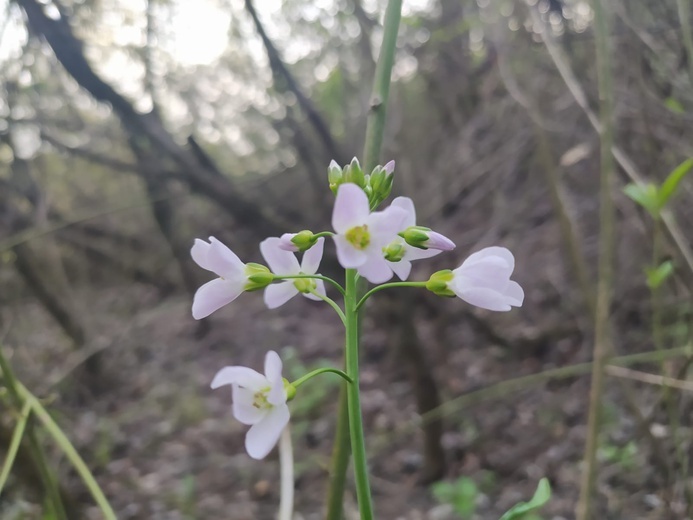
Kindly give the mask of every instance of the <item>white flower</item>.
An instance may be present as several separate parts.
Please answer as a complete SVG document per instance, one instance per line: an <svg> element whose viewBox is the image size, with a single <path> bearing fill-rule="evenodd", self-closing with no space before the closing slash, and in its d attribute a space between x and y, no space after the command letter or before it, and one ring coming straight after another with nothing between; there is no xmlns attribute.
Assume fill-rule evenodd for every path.
<svg viewBox="0 0 693 520"><path fill-rule="evenodd" d="M443 249L448 250L455 247L451 241L442 235L434 232L428 232L429 237L435 235L450 243L452 247L442 248L434 248L430 246L428 249L423 249L409 245L402 236L396 236L394 240L388 244L385 249L385 256L389 267L402 280L406 280L410 274L412 261L432 257L440 253ZM405 213L405 217L401 223L401 228L397 232L402 232L416 225L416 214L413 202L409 197L398 197L392 201L391 207L396 207L402 209Z"/></svg>
<svg viewBox="0 0 693 520"><path fill-rule="evenodd" d="M388 265L383 255L383 247L395 239L397 231L403 229L401 223L406 217L406 213L400 208L391 206L383 211L370 213L368 197L362 189L350 182L339 186L332 217L332 224L337 234L333 237L336 245L338 259L343 268L356 268L359 274L373 283L382 283L392 278L392 270Z"/></svg>
<svg viewBox="0 0 693 520"><path fill-rule="evenodd" d="M284 250L281 238L271 237L263 241L260 245L261 252L265 260L274 274L280 276L306 274L311 275L316 274L323 254L324 238L319 238L313 246L305 252L300 265L294 253ZM326 295L324 284L322 280L308 279L290 279L265 287L264 300L269 309L273 309L282 305L300 292L307 298L318 301L322 299L310 293L311 289L320 294Z"/></svg>
<svg viewBox="0 0 693 520"><path fill-rule="evenodd" d="M469 256L460 267L452 271L453 277L448 283L448 288L462 299L471 304L486 309L496 311L511 311L511 306L520 307L524 299L524 292L518 283L509 279L514 269L514 257L508 249L501 247L488 247Z"/></svg>
<svg viewBox="0 0 693 520"><path fill-rule="evenodd" d="M243 292L247 281L246 265L226 246L214 237L209 237L210 244L200 239L196 239L191 251L192 258L199 266L214 273L220 277L201 286L195 293L192 309L193 317L198 320L204 318L235 299Z"/></svg>
<svg viewBox="0 0 693 520"><path fill-rule="evenodd" d="M282 376L282 362L277 352L269 351L266 356L264 366L265 376L250 368L238 366L228 366L221 369L213 379L211 386L214 389L224 385L232 385L232 411L235 418L240 422L251 427L246 435L245 446L248 453L254 459L264 459L277 442L290 417L287 401L287 395Z"/></svg>

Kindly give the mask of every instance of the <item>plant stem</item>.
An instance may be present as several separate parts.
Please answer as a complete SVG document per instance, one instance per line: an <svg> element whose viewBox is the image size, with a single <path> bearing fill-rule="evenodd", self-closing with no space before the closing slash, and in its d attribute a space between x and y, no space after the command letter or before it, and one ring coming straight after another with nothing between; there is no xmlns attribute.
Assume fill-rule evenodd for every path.
<svg viewBox="0 0 693 520"><path fill-rule="evenodd" d="M390 288L399 287L425 287L427 282L392 282L377 286L369 291L361 298L356 306L356 310L359 310L368 298L373 294L382 290Z"/></svg>
<svg viewBox="0 0 693 520"><path fill-rule="evenodd" d="M315 290L312 290L309 292L329 304L333 308L340 318L343 324L345 324L345 317L343 311L335 301L328 297L319 293Z"/></svg>
<svg viewBox="0 0 693 520"><path fill-rule="evenodd" d="M368 116L363 158L364 171L369 174L377 165L382 145L389 92L397 38L401 16L402 0L389 0L385 14L383 40L376 68L371 99L371 109ZM343 495L349 456L349 445L345 431L349 400L346 394L351 391L352 387L356 388L358 398L358 378L355 383L347 385L340 395L340 402L338 414L338 421L332 460L332 471L328 497L327 519L332 520L340 520L342 516ZM356 339L358 343L358 324L355 331ZM368 495L370 504L370 491ZM356 277L354 272L354 283Z"/></svg>
<svg viewBox="0 0 693 520"><path fill-rule="evenodd" d="M298 275L275 275L273 280L281 280L304 279L315 279L322 280L331 284L339 291L342 296L346 295L345 294L344 288L337 282L331 278L320 275L300 274Z"/></svg>
<svg viewBox="0 0 693 520"><path fill-rule="evenodd" d="M310 379L320 374L325 373L334 373L338 375L350 383L353 381L349 375L338 369L326 367L327 368L323 368L317 369L303 376L290 384L296 388L303 384Z"/></svg>
<svg viewBox="0 0 693 520"><path fill-rule="evenodd" d="M402 0L389 0L385 14L383 40L376 68L367 126L364 151L364 172L370 173L378 163L383 140L386 112L391 80L391 73L394 62L397 36L401 17Z"/></svg>
<svg viewBox="0 0 693 520"><path fill-rule="evenodd" d="M354 470L360 516L361 520L374 520L368 472L360 402L359 375L359 345L358 312L356 307L357 289L357 273L355 269L346 269L346 285L345 309L346 319L346 363L347 373L352 379L352 383L347 386L348 399L349 427L354 465Z"/></svg>
<svg viewBox="0 0 693 520"><path fill-rule="evenodd" d="M25 433L29 445L29 449L44 487L48 500L52 507L52 511L58 520L69 520L61 497L60 492L43 450L34 431L32 419L29 417ZM15 407L19 410L24 408L27 400L23 398L20 392L20 383L16 380L13 372L2 351L2 347L0 345L0 368L9 393Z"/></svg>
<svg viewBox="0 0 693 520"><path fill-rule="evenodd" d="M595 33L601 130L600 137L601 174L600 179L600 224L598 278L593 356L592 379L590 391L587 432L579 499L576 509L577 520L588 520L591 515L592 497L595 485L597 460L596 455L598 446L601 420L601 406L603 394L606 362L610 354L609 313L611 294L613 246L614 210L611 195L613 168L612 148L613 144L613 127L612 112L613 98L611 60L608 38L609 24L602 0L591 0L595 16Z"/></svg>
<svg viewBox="0 0 693 520"><path fill-rule="evenodd" d="M278 514L278 520L291 520L293 515L294 495L294 464L292 442L290 428L290 424L287 424L281 434L279 443L280 465L280 488L281 486L279 513Z"/></svg>
<svg viewBox="0 0 693 520"><path fill-rule="evenodd" d="M1 471L0 472L0 494L1 494L15 460L30 414L30 406L26 402L22 409L13 433L10 444L7 450L6 458Z"/></svg>
<svg viewBox="0 0 693 520"><path fill-rule="evenodd" d="M335 435L330 466L330 484L328 490L326 517L329 520L341 520L343 515L343 497L350 454L349 423L347 390L350 384L345 383L340 386L338 413Z"/></svg>
<svg viewBox="0 0 693 520"><path fill-rule="evenodd" d="M61 429L54 421L46 410L35 396L24 387L21 383L17 382L17 389L24 401L29 403L33 412L41 422L45 428L55 441L82 479L98 506L101 510L106 520L117 520L116 516L113 510L100 487L94 477L77 451Z"/></svg>

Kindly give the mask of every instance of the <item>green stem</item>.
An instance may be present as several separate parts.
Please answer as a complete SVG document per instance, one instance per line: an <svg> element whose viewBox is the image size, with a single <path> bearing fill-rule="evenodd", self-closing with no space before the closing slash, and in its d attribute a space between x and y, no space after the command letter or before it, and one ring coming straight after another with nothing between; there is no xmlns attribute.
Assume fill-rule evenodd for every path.
<svg viewBox="0 0 693 520"><path fill-rule="evenodd" d="M310 293L314 295L329 304L333 308L340 318L343 324L346 325L346 319L344 314L342 310L336 302L330 298L317 292L316 290L311 290Z"/></svg>
<svg viewBox="0 0 693 520"><path fill-rule="evenodd" d="M354 465L354 470L358 502L361 520L372 520L374 516L370 489L360 402L359 375L359 345L358 312L356 307L357 289L357 274L355 269L346 269L346 294L345 298L346 330L346 364L347 374L352 378L352 383L347 386L348 400L349 427Z"/></svg>
<svg viewBox="0 0 693 520"><path fill-rule="evenodd" d="M397 37L401 16L402 0L389 0L384 19L383 41L376 68L371 103L371 108L367 121L366 138L364 146L364 165L366 173L370 173L377 165L382 145L389 92ZM349 384L340 399L338 415L338 430L336 434L332 461L333 465L328 498L327 519L332 520L340 520L342 516L342 505L349 455L349 444L343 429L339 429L347 416L350 399L344 394L351 393L354 387L358 396L358 379L355 379L355 384ZM355 332L358 343L358 325ZM354 286L356 277L354 272ZM352 297L357 298L355 292ZM370 505L370 493L368 501Z"/></svg>
<svg viewBox="0 0 693 520"><path fill-rule="evenodd" d="M331 278L316 274L312 275L308 274L301 274L297 275L275 275L273 280L281 280L304 279L315 279L322 280L331 284L339 291L342 296L346 295L345 294L344 288L337 282Z"/></svg>
<svg viewBox="0 0 693 520"><path fill-rule="evenodd" d="M328 491L326 514L327 520L342 520L343 514L343 497L350 454L349 423L347 390L350 385L346 383L341 385L339 396L338 414L331 460L330 467L330 481Z"/></svg>
<svg viewBox="0 0 693 520"><path fill-rule="evenodd" d="M30 414L30 407L28 403L25 403L21 411L20 416L13 433L4 464L0 473L0 494L1 494L10 472L19 449L20 443L24 433Z"/></svg>
<svg viewBox="0 0 693 520"><path fill-rule="evenodd" d="M334 368L327 367L323 368L317 369L301 377L292 383L290 384L296 388L303 384L310 379L320 374L325 373L333 373L338 375L351 384L353 381L351 377L341 370Z"/></svg>
<svg viewBox="0 0 693 520"><path fill-rule="evenodd" d="M425 287L427 282L392 282L377 286L369 291L361 298L356 306L356 310L359 310L368 298L373 294L382 290L390 288L399 287Z"/></svg>
<svg viewBox="0 0 693 520"><path fill-rule="evenodd" d="M21 395L23 401L29 403L33 412L56 442L80 476L107 520L117 520L116 516L100 487L85 463L69 440L60 428L53 420L50 415L35 396L24 387L21 383L17 382L17 389Z"/></svg>
<svg viewBox="0 0 693 520"><path fill-rule="evenodd" d="M596 305L592 376L589 401L587 431L578 503L576 509L576 520L588 520L592 515L592 501L595 485L597 469L597 453L601 423L601 414L606 363L611 353L611 343L609 319L612 286L614 231L614 208L612 198L612 188L614 172L612 149L614 141L613 132L613 74L611 62L611 51L609 43L609 22L603 0L592 0L595 22L594 26L601 128L600 135L600 220L598 278Z"/></svg>
<svg viewBox="0 0 693 520"><path fill-rule="evenodd" d="M68 518L59 489L42 447L35 433L31 419L28 419L25 435L28 442L29 449L42 482L53 512L58 520L67 520ZM20 393L20 383L16 380L13 372L2 351L2 347L0 345L0 368L9 393L14 405L18 410L23 409L26 404L25 400Z"/></svg>
<svg viewBox="0 0 693 520"><path fill-rule="evenodd" d="M327 237L331 237L335 235L335 233L330 231L322 231L324 232L315 233L313 236L314 238Z"/></svg>
<svg viewBox="0 0 693 520"><path fill-rule="evenodd" d="M370 110L367 125L364 153L364 171L369 174L378 163L383 140L386 112L391 80L391 73L394 62L397 36L401 17L402 0L390 0L387 6L384 19L384 29L382 45L376 68Z"/></svg>

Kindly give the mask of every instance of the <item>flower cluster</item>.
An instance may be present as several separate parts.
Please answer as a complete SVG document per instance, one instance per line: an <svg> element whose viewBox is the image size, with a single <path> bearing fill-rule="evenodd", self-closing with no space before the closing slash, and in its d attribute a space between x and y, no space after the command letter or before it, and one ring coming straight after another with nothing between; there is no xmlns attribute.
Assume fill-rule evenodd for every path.
<svg viewBox="0 0 693 520"><path fill-rule="evenodd" d="M214 273L218 277L199 288L194 297L192 312L194 319L202 319L239 297L243 292L264 289L264 301L268 308L277 308L298 294L312 300L328 302L338 309L337 304L328 297L324 281L340 285L318 273L326 237L331 237L335 244L338 261L343 268L356 270L360 276L374 284L383 284L396 275L403 283L410 275L413 261L428 258L455 248L455 244L448 238L416 223L416 214L413 201L406 197L396 197L386 209L375 211L379 204L391 193L394 161L365 175L356 159L342 169L333 161L329 168L330 187L336 196L332 217L333 231L314 233L308 230L268 238L261 242L260 251L267 265L244 263L229 248L212 236L208 242L197 239L191 251L193 260L201 267ZM232 385L233 415L242 423L251 426L246 437L246 449L253 458L263 458L271 450L289 419L287 388L294 389L281 376L281 361L275 352L268 352L264 376L248 368L233 366L223 368L214 379L212 386ZM404 285L424 287L440 296L458 297L475 306L494 311L506 311L522 305L524 297L523 289L510 278L514 268L514 258L510 250L500 247L489 247L471 255L457 269L436 272L425 282L408 282ZM295 253L303 254L300 264Z"/></svg>

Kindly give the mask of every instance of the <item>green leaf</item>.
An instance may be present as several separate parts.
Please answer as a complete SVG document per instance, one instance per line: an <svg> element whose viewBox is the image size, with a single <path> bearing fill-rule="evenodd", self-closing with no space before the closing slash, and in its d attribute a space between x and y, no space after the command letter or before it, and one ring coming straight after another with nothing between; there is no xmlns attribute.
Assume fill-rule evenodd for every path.
<svg viewBox="0 0 693 520"><path fill-rule="evenodd" d="M545 505L551 497L551 490L549 482L547 478L542 478L539 483L532 499L528 502L522 502L515 505L502 516L500 520L519 520L526 517L527 514Z"/></svg>
<svg viewBox="0 0 693 520"><path fill-rule="evenodd" d="M678 114L682 114L686 112L682 104L676 99L672 97L668 97L664 102L665 106L672 112Z"/></svg>
<svg viewBox="0 0 693 520"><path fill-rule="evenodd" d="M693 167L693 159L688 159L683 162L670 173L662 184L658 192L658 203L660 209L666 206L670 199L677 191L681 181L690 172Z"/></svg>
<svg viewBox="0 0 693 520"><path fill-rule="evenodd" d="M658 218L660 207L659 200L659 196L657 188L654 184L649 183L647 184L629 184L625 186L624 193L630 198L647 210L654 218Z"/></svg>
<svg viewBox="0 0 693 520"><path fill-rule="evenodd" d="M665 261L656 268L646 268L647 282L648 286L652 289L657 289L673 274L674 268L673 264L670 260Z"/></svg>

